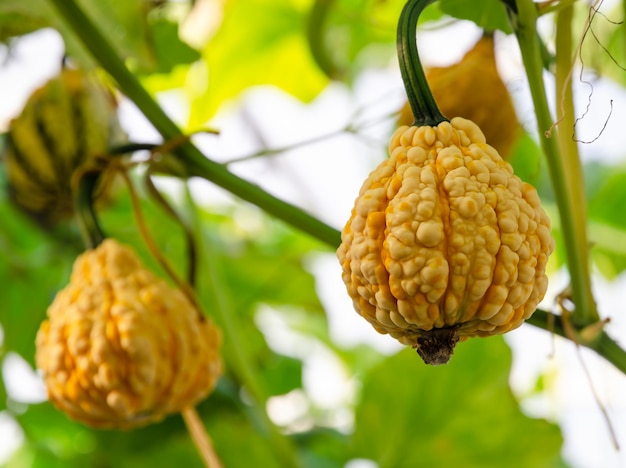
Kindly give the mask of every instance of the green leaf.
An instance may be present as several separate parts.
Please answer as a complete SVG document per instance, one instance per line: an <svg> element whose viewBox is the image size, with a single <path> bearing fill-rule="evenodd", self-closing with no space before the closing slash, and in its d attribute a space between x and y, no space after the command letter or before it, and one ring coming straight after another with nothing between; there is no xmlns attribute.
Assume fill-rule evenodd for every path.
<svg viewBox="0 0 626 468"><path fill-rule="evenodd" d="M484 30L489 31L500 30L508 34L512 32L505 6L501 0L482 0L469 2L465 0L440 0L440 7L443 12L457 18L472 21Z"/></svg>
<svg viewBox="0 0 626 468"><path fill-rule="evenodd" d="M302 361L292 358L275 354L266 361L263 371L264 377L267 383L266 388L270 395L279 395L288 393L294 389L302 387Z"/></svg>
<svg viewBox="0 0 626 468"><path fill-rule="evenodd" d="M271 468L280 468L276 458L266 440L247 420L240 415L228 414L220 414L219 418L211 418L206 421L208 430L213 440L217 453L225 467L234 467L255 466Z"/></svg>
<svg viewBox="0 0 626 468"><path fill-rule="evenodd" d="M356 409L356 427L353 439L354 457L376 460L380 468L424 466L431 467L461 466L465 468L510 466L513 461L516 467L559 466L562 437L557 426L542 420L529 418L523 414L508 385L512 354L500 336L486 339L474 338L459 344L449 364L437 367L426 367L411 350L407 349L387 359L369 373L364 379L361 400Z"/></svg>
<svg viewBox="0 0 626 468"><path fill-rule="evenodd" d="M508 161L512 166L516 175L521 179L531 184L536 187L541 183L549 183L543 162L542 152L538 145L528 133L524 132L518 139L510 158Z"/></svg>
<svg viewBox="0 0 626 468"><path fill-rule="evenodd" d="M342 468L349 460L349 437L335 430L326 428L316 428L312 430L294 435L295 439L302 451L302 468Z"/></svg>
<svg viewBox="0 0 626 468"><path fill-rule="evenodd" d="M242 0L225 3L223 20L217 32L204 49L203 55L208 65L209 82L205 92L193 101L189 126L193 127L202 125L213 116L221 104L228 100L236 98L242 91L256 85L274 85L304 101L310 101L326 86L327 80L313 62L307 47L304 31L307 11L304 3L297 0L280 0L269 2L262 0Z"/></svg>
<svg viewBox="0 0 626 468"><path fill-rule="evenodd" d="M174 69L175 66L179 65L192 63L200 58L200 53L185 43L179 38L178 31L178 24L163 18L150 24L150 29L157 65L149 71L153 73L167 73Z"/></svg>
<svg viewBox="0 0 626 468"><path fill-rule="evenodd" d="M596 220L601 220L608 225L621 229L626 229L626 219L622 216L614 215L623 211L623 207L626 206L626 166L620 167L612 167L610 172L604 179L601 186L595 192L589 202L589 213L592 218Z"/></svg>
<svg viewBox="0 0 626 468"><path fill-rule="evenodd" d="M591 252L594 263L605 277L612 279L626 269L626 249L623 240L626 236L626 220L621 216L616 216L616 213L621 213L626 202L626 166L608 166L597 164L585 165L585 175L587 179L587 192L589 199L588 209L589 225L589 238L591 245Z"/></svg>
<svg viewBox="0 0 626 468"><path fill-rule="evenodd" d="M93 431L82 425L70 420L62 413L56 409L49 403L30 405L24 413L15 416L23 431L26 439L25 452L15 454L18 460L28 455L39 462L29 466L44 466L46 462L51 466L61 466L60 462L65 462L69 466L79 466L97 446L97 438Z"/></svg>
<svg viewBox="0 0 626 468"><path fill-rule="evenodd" d="M0 254L4 260L0 264L0 279L6 284L10 284L11 288L6 288L0 296L0 322L4 331L4 350L15 351L32 364L34 359L36 333L56 292L64 285L68 278L73 258L78 252L76 238L66 238L61 242L45 235L45 233L0 196L0 216L3 220L3 228L0 232Z"/></svg>
<svg viewBox="0 0 626 468"><path fill-rule="evenodd" d="M113 466L121 468L156 467L170 468L178 463L191 468L201 468L203 465L194 447L180 416L173 416L159 423L131 431L109 430L96 430L69 419L49 403L28 406L28 411L15 417L26 435L26 444L14 457L14 461L7 466L57 466L65 468L91 466ZM32 465L19 465L24 458L34 460Z"/></svg>

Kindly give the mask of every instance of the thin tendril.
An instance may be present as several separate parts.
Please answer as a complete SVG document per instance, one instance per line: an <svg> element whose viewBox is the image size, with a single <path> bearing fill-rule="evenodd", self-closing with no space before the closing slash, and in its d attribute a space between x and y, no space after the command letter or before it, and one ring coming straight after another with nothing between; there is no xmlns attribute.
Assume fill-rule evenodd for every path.
<svg viewBox="0 0 626 468"><path fill-rule="evenodd" d="M140 200L133 183L127 172L122 167L119 170L128 188L135 218L141 235L151 253L167 274L181 290L196 309L200 318L205 319L193 289L186 282L181 279L174 269L161 252L149 231L143 215Z"/></svg>
<svg viewBox="0 0 626 468"><path fill-rule="evenodd" d="M565 106L567 101L565 94L566 93L574 71L575 64L573 61L563 84L563 90L559 102L559 116L545 133L546 138L550 138L553 130L555 129L564 118L566 114ZM582 36L578 42L575 52L578 56L582 64L582 46L587 35L591 27L591 24L598 10L597 9L596 5L601 5L604 0L597 0L590 8L590 13L586 21ZM593 87L591 83L583 79L583 73L584 67L581 67L581 70L579 74L579 81L591 87L591 92L589 96L586 110L583 116L588 112L591 102L591 96L593 93Z"/></svg>
<svg viewBox="0 0 626 468"><path fill-rule="evenodd" d="M197 266L197 249L195 237L189 224L184 221L182 217L162 195L155 185L152 179L153 174L150 166L145 175L144 181L148 192L163 209L182 227L184 234L186 243L188 260L187 265L187 274L186 276L187 284L193 288L196 286Z"/></svg>

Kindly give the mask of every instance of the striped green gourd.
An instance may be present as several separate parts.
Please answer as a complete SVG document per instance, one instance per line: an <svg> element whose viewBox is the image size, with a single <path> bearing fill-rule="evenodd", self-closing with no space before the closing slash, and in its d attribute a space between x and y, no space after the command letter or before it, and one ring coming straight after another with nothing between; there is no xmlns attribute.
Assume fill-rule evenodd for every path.
<svg viewBox="0 0 626 468"><path fill-rule="evenodd" d="M60 73L31 94L21 113L11 121L1 159L5 166L10 198L21 209L43 225L50 225L71 216L73 212L72 181L79 169L92 163L97 156L105 155L110 147L123 143L126 139L118 120L116 99L111 91L93 74L76 69L64 68Z"/></svg>

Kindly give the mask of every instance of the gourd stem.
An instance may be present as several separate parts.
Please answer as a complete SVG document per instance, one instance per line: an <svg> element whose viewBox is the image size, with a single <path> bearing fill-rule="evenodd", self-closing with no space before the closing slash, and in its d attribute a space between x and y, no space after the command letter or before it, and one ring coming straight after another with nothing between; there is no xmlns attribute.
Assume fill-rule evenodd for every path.
<svg viewBox="0 0 626 468"><path fill-rule="evenodd" d="M192 439L207 468L222 468L222 465L213 445L210 437L204 426L202 421L197 412L196 408L192 406L183 409L181 414Z"/></svg>
<svg viewBox="0 0 626 468"><path fill-rule="evenodd" d="M448 120L440 111L431 92L420 61L416 41L416 32L419 15L430 4L435 0L409 0L404 6L398 23L397 38L397 50L401 75L414 118L413 126L434 126Z"/></svg>
<svg viewBox="0 0 626 468"><path fill-rule="evenodd" d="M116 81L119 88L141 111L167 142L181 137L182 132L144 88L133 73L127 68L100 29L83 11L77 4L76 0L47 0L53 5L101 67ZM254 204L268 213L307 233L311 234L329 244L337 244L341 241L336 230L303 210L272 195L255 185L230 172L225 166L209 159L191 142L187 142L171 150L186 168L188 176L197 176L212 182L244 200Z"/></svg>
<svg viewBox="0 0 626 468"><path fill-rule="evenodd" d="M101 173L98 171L88 171L80 174L77 189L74 199L76 216L85 245L89 249L93 249L103 242L106 237L101 228L95 213L94 202L94 194L97 188Z"/></svg>

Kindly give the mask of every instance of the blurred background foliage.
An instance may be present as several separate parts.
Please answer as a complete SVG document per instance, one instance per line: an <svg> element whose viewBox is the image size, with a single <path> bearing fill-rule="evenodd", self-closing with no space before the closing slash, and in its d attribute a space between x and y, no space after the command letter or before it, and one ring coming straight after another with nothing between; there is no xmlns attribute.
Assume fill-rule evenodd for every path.
<svg viewBox="0 0 626 468"><path fill-rule="evenodd" d="M215 392L198 408L225 466L286 466L288 457L277 446L269 424L275 425L302 467L340 467L360 459L375 461L380 467L445 466L474 467L564 467L560 454L563 438L558 425L524 414L509 386L512 353L502 338L469 340L446 368L425 368L409 348L388 354L366 344L346 345L333 338L310 266L313 257L334 255L327 247L236 200L223 205L197 204L181 184L160 179L176 187L170 200L193 226L200 246L198 290L206 310L224 330L223 356L227 369ZM97 22L120 55L152 94L176 90L189 110L180 125L191 132L211 123L219 110L229 107L258 84L275 86L307 104L335 81L351 87L366 70L394 67L396 22L403 0L212 0L178 1L110 0L106 2L76 1ZM179 416L173 416L161 423L132 432L92 430L71 421L46 402L21 401L5 378L0 381L0 411L17 421L24 435L23 443L6 462L6 467L141 467L202 466ZM72 222L45 231L19 212L0 189L0 323L2 330L0 358L19 357L33 367L34 336L55 293L67 283L73 261L83 248L77 227ZM626 202L626 166L595 161L585 165L593 259L597 268L606 278L614 278L626 269L626 218L618 215ZM97 66L46 0L0 0L0 39L11 61L11 51L23 36L47 27L62 34L69 62L86 68ZM432 27L459 19L470 20L485 29L511 33L504 7L498 0L441 0L425 12L421 23ZM624 86L626 76L610 57L624 57L621 10L610 13L611 21L600 21L593 27L600 40L586 42L582 53L588 67ZM128 193L122 188L100 214L106 232L135 248L148 264L165 277L138 234ZM324 408L311 394L313 384L304 377L311 349L324 354L331 368L339 371L350 391L342 404ZM142 192L143 213L160 248L182 273L186 267L185 242L179 225L167 216ZM523 134L511 159L517 174L536 185L549 210L556 210L538 147L531 135ZM298 341L302 346L289 352L276 341ZM285 419L268 409L286 406L293 409ZM556 271L564 261L558 248L551 267ZM325 372L317 372L315 385L325 386ZM556 216L552 216L558 247L560 233ZM0 187L7 183L0 163Z"/></svg>

